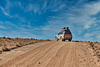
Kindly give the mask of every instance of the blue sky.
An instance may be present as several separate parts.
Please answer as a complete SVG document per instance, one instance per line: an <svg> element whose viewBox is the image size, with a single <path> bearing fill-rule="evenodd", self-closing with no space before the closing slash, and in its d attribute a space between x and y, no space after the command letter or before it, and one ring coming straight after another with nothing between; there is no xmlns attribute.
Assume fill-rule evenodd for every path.
<svg viewBox="0 0 100 67"><path fill-rule="evenodd" d="M55 35L59 32L60 32L63 27L69 27L73 35L73 40L93 41L100 41L100 0L0 0L0 36L3 37L3 36L10 37L30 38L46 39L50 39L54 40L55 39Z"/></svg>

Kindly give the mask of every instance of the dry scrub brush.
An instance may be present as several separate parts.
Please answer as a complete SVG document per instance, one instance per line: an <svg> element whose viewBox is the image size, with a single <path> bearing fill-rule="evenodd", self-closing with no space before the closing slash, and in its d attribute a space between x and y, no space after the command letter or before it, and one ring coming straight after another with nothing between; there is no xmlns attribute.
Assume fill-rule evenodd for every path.
<svg viewBox="0 0 100 67"><path fill-rule="evenodd" d="M2 46L2 51L9 51L9 50L5 45L3 48Z"/></svg>
<svg viewBox="0 0 100 67"><path fill-rule="evenodd" d="M1 44L0 44L1 47L3 45Z"/></svg>
<svg viewBox="0 0 100 67"><path fill-rule="evenodd" d="M9 51L9 50L6 45L5 43L2 48L2 51Z"/></svg>
<svg viewBox="0 0 100 67"><path fill-rule="evenodd" d="M93 49L94 46L93 41L92 43L91 41L90 45Z"/></svg>
<svg viewBox="0 0 100 67"><path fill-rule="evenodd" d="M79 41L82 42L84 41Z"/></svg>
<svg viewBox="0 0 100 67"><path fill-rule="evenodd" d="M21 45L17 44L16 45L17 47L21 47Z"/></svg>

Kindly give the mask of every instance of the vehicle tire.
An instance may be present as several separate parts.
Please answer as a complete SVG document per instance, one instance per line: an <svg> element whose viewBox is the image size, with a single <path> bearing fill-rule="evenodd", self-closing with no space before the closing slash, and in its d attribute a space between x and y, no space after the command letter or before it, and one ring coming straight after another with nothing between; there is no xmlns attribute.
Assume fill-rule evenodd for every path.
<svg viewBox="0 0 100 67"><path fill-rule="evenodd" d="M66 39L62 40L65 41L65 40Z"/></svg>
<svg viewBox="0 0 100 67"><path fill-rule="evenodd" d="M71 41L71 39L68 40Z"/></svg>
<svg viewBox="0 0 100 67"><path fill-rule="evenodd" d="M62 40L60 41L64 41L66 40L61 38L63 37L59 38Z"/></svg>
<svg viewBox="0 0 100 67"><path fill-rule="evenodd" d="M55 37L55 40L58 41L57 37Z"/></svg>

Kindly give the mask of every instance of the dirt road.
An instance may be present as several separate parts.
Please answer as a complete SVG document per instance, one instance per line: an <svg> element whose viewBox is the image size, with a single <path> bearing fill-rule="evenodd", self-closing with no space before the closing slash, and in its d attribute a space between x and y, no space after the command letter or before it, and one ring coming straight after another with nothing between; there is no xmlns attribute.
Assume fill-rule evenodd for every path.
<svg viewBox="0 0 100 67"><path fill-rule="evenodd" d="M91 48L88 43L74 42L65 42L57 41L59 42L55 41L50 41L46 42L43 42L29 45L21 47L17 49L15 49L9 52L3 52L3 54L0 54L0 67L100 67L99 63L100 64L99 60L98 62L97 60L99 59L95 56L93 56L93 52Z"/></svg>

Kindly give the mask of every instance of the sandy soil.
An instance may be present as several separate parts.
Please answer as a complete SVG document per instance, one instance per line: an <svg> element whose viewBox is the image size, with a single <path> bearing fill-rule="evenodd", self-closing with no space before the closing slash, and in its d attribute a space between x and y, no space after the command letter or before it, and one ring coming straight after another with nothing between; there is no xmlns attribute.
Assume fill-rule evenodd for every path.
<svg viewBox="0 0 100 67"><path fill-rule="evenodd" d="M93 51L89 44L89 43L73 42L65 42L57 41L59 42L55 41L45 41L47 42L42 42L29 45L25 46L12 50L9 52L4 52L1 54L0 55L0 67L100 67L100 62L97 60L99 60L95 55L94 57Z"/></svg>
<svg viewBox="0 0 100 67"><path fill-rule="evenodd" d="M3 51L9 51L15 49L19 47L24 46L31 44L33 44L39 42L48 41L52 41L48 39L47 40L39 39L29 38L31 39L27 38L17 38L19 37L15 38L4 37L0 37L0 53L1 55Z"/></svg>

